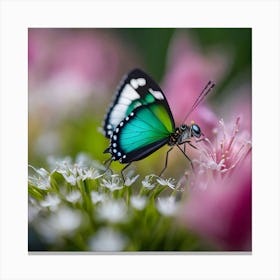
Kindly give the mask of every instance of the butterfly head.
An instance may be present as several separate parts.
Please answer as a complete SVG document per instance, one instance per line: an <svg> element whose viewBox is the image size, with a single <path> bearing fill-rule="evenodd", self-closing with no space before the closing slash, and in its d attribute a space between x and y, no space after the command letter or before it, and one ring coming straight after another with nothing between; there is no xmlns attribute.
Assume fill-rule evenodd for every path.
<svg viewBox="0 0 280 280"><path fill-rule="evenodd" d="M201 136L201 130L199 126L197 124L193 123L192 122L190 129L190 133L192 137L200 138L199 137Z"/></svg>
<svg viewBox="0 0 280 280"><path fill-rule="evenodd" d="M171 143L176 144L181 144L187 141L192 137L200 138L201 135L203 135L201 131L199 126L193 122L189 125L183 124L178 127L172 135L171 139Z"/></svg>

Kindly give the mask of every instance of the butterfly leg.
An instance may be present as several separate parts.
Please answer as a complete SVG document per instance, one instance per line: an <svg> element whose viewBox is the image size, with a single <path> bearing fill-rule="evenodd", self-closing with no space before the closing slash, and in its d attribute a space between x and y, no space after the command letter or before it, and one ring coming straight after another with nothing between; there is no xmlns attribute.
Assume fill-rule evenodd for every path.
<svg viewBox="0 0 280 280"><path fill-rule="evenodd" d="M193 164L191 160L181 147L178 145L177 146L179 149L189 161L193 170L194 170L194 168ZM188 144L190 144L189 141ZM195 145L194 147L196 148Z"/></svg>
<svg viewBox="0 0 280 280"><path fill-rule="evenodd" d="M180 146L182 144L184 144L184 149L183 150L185 154L186 150L185 152L186 144L187 143L188 144L195 149L199 149L190 142L192 141L187 140L185 141L181 143L180 142ZM196 143L202 141L200 140L201 141L196 141Z"/></svg>
<svg viewBox="0 0 280 280"><path fill-rule="evenodd" d="M132 162L128 163L121 171L121 175L122 175L123 182L125 182L124 173L123 173L125 169L126 169L130 166Z"/></svg>
<svg viewBox="0 0 280 280"><path fill-rule="evenodd" d="M165 165L161 172L160 172L159 176L160 178L162 174L163 174L167 167L168 161L168 157L169 153L173 148L172 146L167 152L166 154Z"/></svg>
<svg viewBox="0 0 280 280"><path fill-rule="evenodd" d="M199 149L198 148L189 142L188 143L189 145L195 149Z"/></svg>
<svg viewBox="0 0 280 280"><path fill-rule="evenodd" d="M112 174L113 172L110 168L110 166L113 160L114 159L110 158L106 160L106 162L105 160L103 164L106 165L107 164L106 168L104 172L104 174L109 170L110 170Z"/></svg>
<svg viewBox="0 0 280 280"><path fill-rule="evenodd" d="M109 167L112 161L112 158L109 158L102 163L105 165L109 162L108 166L106 167Z"/></svg>

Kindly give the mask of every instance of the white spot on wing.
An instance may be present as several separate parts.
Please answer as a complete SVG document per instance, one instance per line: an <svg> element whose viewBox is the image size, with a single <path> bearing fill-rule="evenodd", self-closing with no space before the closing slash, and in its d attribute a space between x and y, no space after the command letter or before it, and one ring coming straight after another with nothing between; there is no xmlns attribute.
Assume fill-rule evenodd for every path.
<svg viewBox="0 0 280 280"><path fill-rule="evenodd" d="M138 84L136 79L131 79L130 83L133 88L136 89L138 88Z"/></svg>
<svg viewBox="0 0 280 280"><path fill-rule="evenodd" d="M129 106L131 104L131 100L127 98L125 98L121 96L118 101L118 103L122 103L121 104Z"/></svg>
<svg viewBox="0 0 280 280"><path fill-rule="evenodd" d="M146 84L146 80L143 78L138 78L137 81L139 86L145 86Z"/></svg>
<svg viewBox="0 0 280 280"><path fill-rule="evenodd" d="M143 78L140 78L136 79L131 79L130 83L133 88L136 89L140 86L145 86L146 84L146 80Z"/></svg>
<svg viewBox="0 0 280 280"><path fill-rule="evenodd" d="M164 98L163 94L159 91L155 91L151 89L149 89L150 93L157 99L159 100L163 100Z"/></svg>
<svg viewBox="0 0 280 280"><path fill-rule="evenodd" d="M131 101L137 99L141 98L140 97L140 95L135 91L131 85L127 84L124 88L122 92L121 97L124 97L130 99Z"/></svg>

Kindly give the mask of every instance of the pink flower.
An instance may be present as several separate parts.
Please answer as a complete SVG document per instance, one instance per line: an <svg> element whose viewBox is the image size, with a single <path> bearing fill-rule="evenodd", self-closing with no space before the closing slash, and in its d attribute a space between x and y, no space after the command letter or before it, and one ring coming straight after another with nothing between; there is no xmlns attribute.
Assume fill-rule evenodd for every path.
<svg viewBox="0 0 280 280"><path fill-rule="evenodd" d="M230 174L235 167L251 152L251 148L250 133L245 130L240 131L240 118L238 117L235 122L234 125L226 126L222 119L219 123L219 127L215 130L216 138L211 142L207 137L198 147L197 153L199 154L197 158L193 160L195 171L194 173L196 186L201 185L205 188L205 184L211 183L217 179L217 177L223 177Z"/></svg>
<svg viewBox="0 0 280 280"><path fill-rule="evenodd" d="M195 174L189 178L191 182L188 198L183 207L181 214L181 218L188 228L197 233L210 242L219 250L246 251L251 249L251 209L252 203L251 199L252 185L251 144L249 140L244 137L244 132L239 130L239 119L238 117L231 133L222 122L214 143L208 142L201 145L200 149L201 155L195 164Z"/></svg>
<svg viewBox="0 0 280 280"><path fill-rule="evenodd" d="M102 98L104 92L111 92L115 86L120 75L128 69L129 63L123 61L129 61L132 55L129 51L125 49L119 40L113 36L110 32L105 30L101 31L97 29L49 29L31 28L29 31L28 45L29 63L29 89L30 93L40 94L40 98L44 98L45 94L53 95L47 101L54 100L54 104L60 99L67 103L68 98L77 102L93 93L98 95L98 99Z"/></svg>
<svg viewBox="0 0 280 280"><path fill-rule="evenodd" d="M195 46L182 34L178 34L175 38L169 53L169 61L166 75L164 80L163 87L167 97L177 125L181 123L197 97L209 80L213 80L217 84L226 70L227 61L224 54L220 53L214 52L206 56ZM204 133L208 135L217 122L217 118L215 114L212 110L206 103L202 103L198 107L190 116L190 119L186 120L189 124L192 119L199 125Z"/></svg>
<svg viewBox="0 0 280 280"><path fill-rule="evenodd" d="M79 115L88 106L94 110L98 108L110 98L121 75L129 69L131 63L135 64L132 58L132 52L122 45L121 41L117 38L108 30L90 29L30 28L28 33L29 91L29 105L30 119L40 120L44 124L48 126L59 121L66 116L75 114Z"/></svg>

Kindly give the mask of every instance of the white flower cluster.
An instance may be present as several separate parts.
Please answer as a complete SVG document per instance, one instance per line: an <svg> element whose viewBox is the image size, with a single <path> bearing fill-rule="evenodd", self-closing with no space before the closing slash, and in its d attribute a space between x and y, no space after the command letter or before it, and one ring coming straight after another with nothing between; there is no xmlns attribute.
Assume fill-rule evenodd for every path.
<svg viewBox="0 0 280 280"><path fill-rule="evenodd" d="M128 236L120 230L121 226L128 225L133 218L140 215L145 215L145 210L150 207L154 211L166 217L175 215L178 208L178 204L173 196L160 198L149 194L158 193L165 189L173 192L177 189L175 179L163 179L153 174L147 176L135 186L131 187L137 180L139 176L130 171L126 175L125 183L119 175L104 173L104 168L92 161L88 157L81 155L74 162L68 157L61 159L49 158L50 172L42 168L37 169L31 166L30 167L34 175L29 176L30 193L29 198L29 223L32 227L47 244L58 244L62 246L67 239L75 238L76 234L86 228L89 233L85 241L89 250L96 251L119 251L124 250L129 241Z"/></svg>

